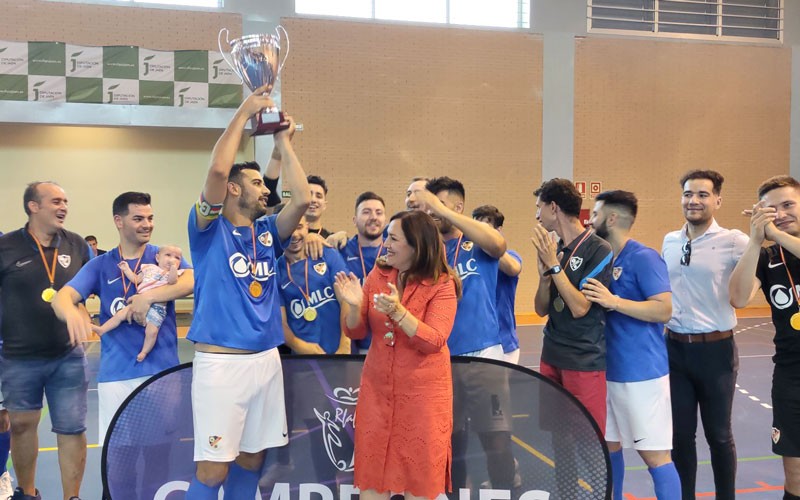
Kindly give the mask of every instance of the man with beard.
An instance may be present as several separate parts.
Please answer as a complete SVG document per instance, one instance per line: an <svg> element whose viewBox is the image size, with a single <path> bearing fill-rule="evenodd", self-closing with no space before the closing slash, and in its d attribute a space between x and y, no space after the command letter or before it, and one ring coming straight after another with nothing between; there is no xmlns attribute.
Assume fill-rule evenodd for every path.
<svg viewBox="0 0 800 500"><path fill-rule="evenodd" d="M648 467L658 500L676 500L680 498L680 480L671 459L672 435L668 358L663 333L663 325L671 316L671 295L666 265L657 252L630 238L629 234L637 214L638 202L634 193L623 191L606 191L597 196L590 222L599 236L611 244L615 256L610 287L595 279L589 278L581 291L589 301L607 309L605 334L607 350L607 411L606 436L611 458L614 500L623 500L624 462L622 448L635 448Z"/></svg>
<svg viewBox="0 0 800 500"><path fill-rule="evenodd" d="M265 93L267 87L260 87L241 104L215 146L203 191L189 215L188 225L192 259L196 269L194 318L187 338L195 343L192 386L196 472L185 497L190 500L217 499L220 486L225 482L225 498L251 498L255 495L266 448L283 446L288 442L281 363L276 347L283 342L275 266L278 254L297 227L310 202L310 191L305 175L290 143L295 124L289 117L289 128L275 134L274 139L281 156L281 176L291 188L291 198L280 214L266 217L268 192L258 168L247 164L234 164L243 130L252 115L275 104Z"/></svg>
<svg viewBox="0 0 800 500"><path fill-rule="evenodd" d="M383 199L370 190L359 195L356 201L353 222L357 229L357 234L348 240L346 244L340 251L349 272L353 273L363 283L366 277L374 267L377 259L383 252L383 234L386 224L385 204ZM371 343L371 335L368 331L366 338L353 341L353 353L365 354Z"/></svg>
<svg viewBox="0 0 800 500"><path fill-rule="evenodd" d="M428 181L423 190L418 187L422 180L415 180L407 191L406 208L427 211L433 217L445 242L448 263L459 275L463 284L462 298L459 302L454 325L447 345L453 356L471 356L502 361L504 355L499 330L496 307L498 261L506 252L506 242L501 233L489 225L464 215L465 191L462 183L448 177L438 177ZM489 480L492 488L511 490L515 485L515 465L511 447L511 411L508 381L503 371L494 366L471 363L453 369L454 385L454 417L452 478L454 488L464 487L466 483L466 455L469 429L477 433L487 457ZM492 409L491 401L497 404Z"/></svg>
<svg viewBox="0 0 800 500"><path fill-rule="evenodd" d="M769 178L758 189L759 202L753 207L750 225L750 241L732 274L730 284L731 304L735 307L744 307L760 287L769 303L776 332L774 340L776 350L773 360L772 399L773 413L772 452L782 456L785 475L785 487L784 500L800 500L800 333L800 301L796 286L800 278L800 183L792 177L783 175ZM766 248L761 248L765 240L776 243Z"/></svg>
<svg viewBox="0 0 800 500"><path fill-rule="evenodd" d="M124 261L136 273L144 264L155 264L158 247L149 243L155 225L150 194L138 192L125 192L116 197L112 205L113 219L119 233L119 242L117 247L91 260L57 295L53 303L56 315L72 329L75 336L87 334L83 329L88 325L80 320L82 315L78 305L91 295L97 295L100 300L100 323L104 323L127 304L131 303L131 322L124 322L101 338L100 366L98 376L98 406L99 442L103 443L112 418L125 399L142 383L153 375L178 364L176 314L173 300L191 294L194 281L191 266L183 259L179 268L186 269L177 282L138 295L136 285L127 280L119 266ZM143 343L145 329L139 322L143 323L150 305L158 302L168 302L166 314L153 349L142 362L137 362L136 357ZM159 465L169 446L162 443L152 443L145 453L146 476L149 484L158 488L162 483L155 479L165 472ZM138 478L127 468L128 462L118 461L111 464L110 477L121 489L126 488L135 495ZM152 497L156 491L143 491L139 497ZM144 444L131 442L130 447L136 447ZM119 463L123 462L124 470L117 470Z"/></svg>
<svg viewBox="0 0 800 500"><path fill-rule="evenodd" d="M81 330L70 329L55 317L51 303L56 294L90 259L91 250L82 237L63 228L68 211L66 192L54 182L35 182L28 185L23 196L23 206L29 220L24 228L0 236L0 287L2 291L2 363L3 367L2 388L5 406L9 413L13 445L11 453L18 483L13 499L41 499L34 482L38 455L38 427L46 394L53 431L57 435L58 453L64 498L78 497L86 462L86 421L88 380L87 365L83 345L90 332L88 314L83 308L79 321L87 326Z"/></svg>
<svg viewBox="0 0 800 500"><path fill-rule="evenodd" d="M662 255L668 267L673 305L672 317L667 325L667 343L669 359L671 399L673 420L673 460L680 476L683 500L695 499L697 459L696 445L697 411L699 407L706 439L709 445L717 499L722 500L735 499L736 453L731 424L732 405L738 367L738 355L732 332L737 322L734 308L730 305L729 284L731 274L747 245L749 239L741 231L724 229L714 220L714 214L722 205L721 190L724 179L719 173L711 170L691 170L679 180L683 189L681 203L686 223L681 229L667 234L663 242Z"/></svg>

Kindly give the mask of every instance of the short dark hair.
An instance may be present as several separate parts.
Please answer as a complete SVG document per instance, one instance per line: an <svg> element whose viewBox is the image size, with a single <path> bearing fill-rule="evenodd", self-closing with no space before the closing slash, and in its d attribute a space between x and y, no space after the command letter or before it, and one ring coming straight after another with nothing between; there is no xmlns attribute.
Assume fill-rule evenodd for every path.
<svg viewBox="0 0 800 500"><path fill-rule="evenodd" d="M411 182L426 181L426 182L430 180L430 178L422 176L416 176L411 179Z"/></svg>
<svg viewBox="0 0 800 500"><path fill-rule="evenodd" d="M31 201L38 203L41 203L41 195L39 192L38 187L43 184L50 184L58 186L60 185L53 181L36 181L30 183L27 185L23 195L23 207L26 215L30 216L31 212L27 205Z"/></svg>
<svg viewBox="0 0 800 500"><path fill-rule="evenodd" d="M463 199L465 199L465 190L463 185L460 181L444 176L438 177L428 180L426 185L426 189L434 194L437 194L443 191L447 191L450 194L457 194Z"/></svg>
<svg viewBox="0 0 800 500"><path fill-rule="evenodd" d="M598 194L595 198L596 201L603 201L605 206L612 206L621 207L627 210L635 220L638 210L638 200L634 193L622 190L610 190Z"/></svg>
<svg viewBox="0 0 800 500"><path fill-rule="evenodd" d="M326 182L322 177L315 175L307 175L307 182L310 184L314 184L318 185L322 187L326 196L328 193L328 188Z"/></svg>
<svg viewBox="0 0 800 500"><path fill-rule="evenodd" d="M139 205L151 205L151 197L149 193L137 192L125 192L115 198L112 204L112 214L115 216L124 216L128 214L130 204Z"/></svg>
<svg viewBox="0 0 800 500"><path fill-rule="evenodd" d="M758 195L758 198L761 198L770 191L780 188L787 187L792 187L800 191L800 182L791 176L787 175L778 175L770 178L765 181L759 186L757 191Z"/></svg>
<svg viewBox="0 0 800 500"><path fill-rule="evenodd" d="M364 201L373 200L379 201L385 207L384 199L375 193L371 191L367 191L360 194L357 198L355 204L355 210L357 210L359 205Z"/></svg>
<svg viewBox="0 0 800 500"><path fill-rule="evenodd" d="M472 211L472 219L488 219L489 221L495 229L503 226L504 220L504 216L497 207L490 205L483 205L476 208Z"/></svg>
<svg viewBox="0 0 800 500"><path fill-rule="evenodd" d="M539 198L542 202L547 203L555 202L558 207L566 214L573 217L579 217L582 204L582 198L580 193L571 180L562 178L554 178L544 182L539 188L535 190L533 194Z"/></svg>
<svg viewBox="0 0 800 500"><path fill-rule="evenodd" d="M713 185L713 193L719 196L724 182L724 178L720 173L713 170L703 170L695 169L687 172L680 178L680 186L683 187L688 180L702 179L711 181Z"/></svg>
<svg viewBox="0 0 800 500"><path fill-rule="evenodd" d="M235 163L232 167L229 173L228 178L228 182L233 182L237 184L241 185L241 172L245 170L254 170L261 173L261 169L259 164L254 161L249 161L247 162L239 163Z"/></svg>
<svg viewBox="0 0 800 500"><path fill-rule="evenodd" d="M84 237L84 240L87 242L93 242L91 241L97 242L97 238L93 235L88 235Z"/></svg>

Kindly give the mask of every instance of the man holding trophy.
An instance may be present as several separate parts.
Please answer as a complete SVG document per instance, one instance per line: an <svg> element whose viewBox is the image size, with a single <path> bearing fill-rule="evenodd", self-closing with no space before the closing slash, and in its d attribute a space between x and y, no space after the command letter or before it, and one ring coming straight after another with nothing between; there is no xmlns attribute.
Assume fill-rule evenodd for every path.
<svg viewBox="0 0 800 500"><path fill-rule="evenodd" d="M284 342L275 267L280 250L288 241L310 203L310 192L304 172L290 142L295 126L290 116L282 116L278 126L267 127L262 133L275 133L275 146L282 158L281 177L291 190L291 199L278 215L265 217L269 191L263 182L261 173L253 163L233 164L245 126L252 116L263 125L262 111L274 109L274 103L268 95L277 73L272 67L265 71L250 70L247 74L262 74L268 76L240 106L215 146L202 193L189 214L188 225L192 260L196 271L194 317L187 338L195 343L192 386L194 433L194 458L197 468L185 498L189 500L218 500L221 485L227 499L253 499L256 494L259 475L266 449L285 445L288 441L282 370L277 347ZM272 35L257 35L271 43ZM257 53L247 60L258 61Z"/></svg>

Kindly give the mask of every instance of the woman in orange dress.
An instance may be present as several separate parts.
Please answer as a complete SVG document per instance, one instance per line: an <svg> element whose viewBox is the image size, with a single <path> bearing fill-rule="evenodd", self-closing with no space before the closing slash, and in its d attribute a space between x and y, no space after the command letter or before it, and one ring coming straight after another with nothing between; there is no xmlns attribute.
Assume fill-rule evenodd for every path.
<svg viewBox="0 0 800 500"><path fill-rule="evenodd" d="M354 482L361 492L361 500L387 500L392 492L404 492L406 500L435 497L451 490L450 479L452 418L452 381L449 350L446 343L451 331L461 290L461 282L447 264L443 243L433 219L422 211L400 213L391 218L385 243L386 259L378 264L366 278L363 288L353 274L338 273L336 286L347 305L345 332L353 340L366 336L367 324L374 337L363 368L355 424L355 461Z"/></svg>

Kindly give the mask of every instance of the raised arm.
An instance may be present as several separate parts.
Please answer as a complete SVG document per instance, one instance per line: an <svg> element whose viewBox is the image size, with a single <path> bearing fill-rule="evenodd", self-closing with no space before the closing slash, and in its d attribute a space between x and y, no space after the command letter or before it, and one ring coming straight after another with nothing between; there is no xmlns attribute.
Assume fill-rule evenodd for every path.
<svg viewBox="0 0 800 500"><path fill-rule="evenodd" d="M200 211L196 215L198 229L203 229L209 225L212 219L201 216L202 211L209 211L218 213L226 197L228 177L234 163L244 129L250 117L266 108L273 107L274 103L270 97L264 94L266 86L257 89L243 101L215 145L212 154L211 161L198 207Z"/></svg>
<svg viewBox="0 0 800 500"><path fill-rule="evenodd" d="M287 115L290 125L289 129L279 132L275 136L275 146L281 155L281 179L289 186L291 197L284 208L279 214L276 221L277 229L282 240L290 237L310 204L311 196L305 173L292 147L291 140L295 125L293 119Z"/></svg>
<svg viewBox="0 0 800 500"><path fill-rule="evenodd" d="M730 304L737 308L745 307L753 297L761 285L760 280L755 276L762 245L767 238L767 233L778 240L784 239L784 235L794 239L786 233L778 231L774 224L776 213L775 208L763 207L763 202L758 202L753 208L750 223L750 238L744 252L733 270L729 284Z"/></svg>

